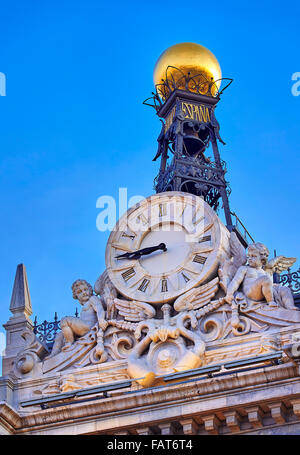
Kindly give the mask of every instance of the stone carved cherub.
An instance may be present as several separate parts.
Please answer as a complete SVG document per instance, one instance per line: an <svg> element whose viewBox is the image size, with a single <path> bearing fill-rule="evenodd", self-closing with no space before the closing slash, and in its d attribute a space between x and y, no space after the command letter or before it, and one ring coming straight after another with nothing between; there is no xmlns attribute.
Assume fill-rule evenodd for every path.
<svg viewBox="0 0 300 455"><path fill-rule="evenodd" d="M74 342L76 338L86 335L97 322L101 330L105 331L107 324L105 317L105 311L101 299L97 296L93 294L93 288L87 281L79 279L74 282L72 286L73 298L78 300L82 307L79 317L67 316L61 319L61 332L56 336L51 355L52 357L62 351L68 350Z"/></svg>
<svg viewBox="0 0 300 455"><path fill-rule="evenodd" d="M295 309L294 301L290 289L273 283L273 273L283 271L290 267L296 260L296 258L287 258L281 255L268 262L269 251L265 245L261 243L254 243L248 246L248 255L238 240L235 233L231 233L230 244L232 256L231 260L226 260L221 266L219 270L220 279L220 284L226 294L225 301L230 304L233 302L235 293L241 288L242 292L248 300L258 302L267 302L270 307L276 308L280 306L286 309Z"/></svg>

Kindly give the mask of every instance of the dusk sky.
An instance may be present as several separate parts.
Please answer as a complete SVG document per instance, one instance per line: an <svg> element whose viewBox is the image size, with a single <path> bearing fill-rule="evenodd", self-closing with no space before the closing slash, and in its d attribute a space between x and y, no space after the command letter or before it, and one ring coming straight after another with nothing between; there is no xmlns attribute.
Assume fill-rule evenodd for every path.
<svg viewBox="0 0 300 455"><path fill-rule="evenodd" d="M127 188L128 198L137 195L146 197L154 193L153 180L158 171L159 162L151 162L155 155L161 124L153 109L141 103L153 90L153 68L158 57L167 47L180 42L196 42L210 49L219 60L223 76L233 78L235 82L224 92L215 113L221 126L220 134L227 145L220 145L221 156L227 163L227 175L232 191L230 198L231 209L237 213L255 240L266 244L271 252L300 258L299 231L299 172L300 138L299 123L300 97L292 94L292 75L300 70L299 47L299 2L286 4L276 1L229 2L135 1L59 1L43 2L28 1L2 3L0 23L0 71L6 75L6 96L0 96L0 176L1 218L0 231L2 258L0 278L1 300L1 326L10 316L9 307L16 267L23 262L27 269L33 312L41 323L44 319L53 320L55 310L59 317L73 314L78 303L72 298L71 285L78 278L87 279L92 285L105 268L104 254L109 232L100 232L95 225L100 209L95 206L99 196L108 195L118 199L119 188ZM299 259L292 269L299 268Z"/></svg>

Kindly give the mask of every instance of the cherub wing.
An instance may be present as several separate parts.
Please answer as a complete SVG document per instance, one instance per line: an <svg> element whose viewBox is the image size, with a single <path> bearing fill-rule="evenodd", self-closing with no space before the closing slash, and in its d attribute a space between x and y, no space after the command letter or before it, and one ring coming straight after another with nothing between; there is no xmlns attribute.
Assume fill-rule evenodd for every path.
<svg viewBox="0 0 300 455"><path fill-rule="evenodd" d="M219 278L217 277L206 284L196 288L194 288L177 298L174 304L174 309L179 312L189 310L195 310L209 303L216 293L218 289Z"/></svg>
<svg viewBox="0 0 300 455"><path fill-rule="evenodd" d="M288 269L289 268L296 262L297 258L288 258L284 256L278 256L269 261L264 268L267 273L271 274L276 273L280 273Z"/></svg>
<svg viewBox="0 0 300 455"><path fill-rule="evenodd" d="M109 319L114 317L114 300L117 296L117 291L110 279L106 269L99 277L95 283L94 288L95 293L100 296L102 300L105 304L107 311L107 316Z"/></svg>
<svg viewBox="0 0 300 455"><path fill-rule="evenodd" d="M235 232L231 232L229 241L231 258L230 259L226 259L221 263L218 271L220 279L220 286L226 294L228 285L230 283L239 267L246 264L247 260L246 250L239 240Z"/></svg>
<svg viewBox="0 0 300 455"><path fill-rule="evenodd" d="M110 292L111 293L115 293L115 297L117 294L117 292L115 288L110 280L106 269L99 277L96 281L94 286L94 290L97 295L102 295Z"/></svg>
<svg viewBox="0 0 300 455"><path fill-rule="evenodd" d="M135 300L131 301L115 298L114 303L120 315L124 317L126 321L138 322L147 319L153 318L156 314L156 310L150 305L146 303L137 301Z"/></svg>

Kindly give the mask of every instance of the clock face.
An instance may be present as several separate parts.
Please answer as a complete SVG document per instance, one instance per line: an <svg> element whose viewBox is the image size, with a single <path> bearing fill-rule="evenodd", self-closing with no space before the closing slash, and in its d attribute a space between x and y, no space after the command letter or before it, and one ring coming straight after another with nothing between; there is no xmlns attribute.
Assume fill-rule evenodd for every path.
<svg viewBox="0 0 300 455"><path fill-rule="evenodd" d="M169 301L198 285L207 281L215 274L221 257L229 251L229 233L210 206L201 198L191 194L180 192L164 192L147 198L140 202L121 217L109 238L106 250L106 267L111 281L121 294L131 299L157 304ZM138 251L157 246L162 243L166 244L166 251L158 249L142 255L138 258L117 258L117 256Z"/></svg>

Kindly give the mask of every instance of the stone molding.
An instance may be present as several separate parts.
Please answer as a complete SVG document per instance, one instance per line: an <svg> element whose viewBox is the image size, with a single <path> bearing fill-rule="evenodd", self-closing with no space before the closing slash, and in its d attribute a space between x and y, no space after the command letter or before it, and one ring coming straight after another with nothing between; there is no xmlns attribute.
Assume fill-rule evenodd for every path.
<svg viewBox="0 0 300 455"><path fill-rule="evenodd" d="M17 411L5 402L4 401L0 401L0 435L2 434L8 434L15 433L17 429L21 428L22 426L22 418L17 412ZM2 429L7 430L3 433L1 431Z"/></svg>
<svg viewBox="0 0 300 455"><path fill-rule="evenodd" d="M253 371L246 371L212 379L198 379L189 383L175 383L169 386L142 390L85 403L80 403L41 410L37 407L17 411L5 403L1 404L1 422L14 433L47 434L83 434L92 433L113 434L122 431L132 434L143 430L154 431L150 428L167 428L166 424L172 423L173 427L181 427L177 434L185 432L196 435L199 428L200 434L215 434L245 432L264 427L265 416L269 415L269 425L274 426L280 421L279 412L287 414L289 409L289 422L298 420L300 397L300 385L297 367L290 362L278 366L266 367ZM241 419L246 423L246 430L241 427Z"/></svg>

